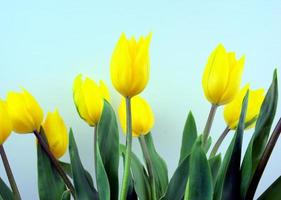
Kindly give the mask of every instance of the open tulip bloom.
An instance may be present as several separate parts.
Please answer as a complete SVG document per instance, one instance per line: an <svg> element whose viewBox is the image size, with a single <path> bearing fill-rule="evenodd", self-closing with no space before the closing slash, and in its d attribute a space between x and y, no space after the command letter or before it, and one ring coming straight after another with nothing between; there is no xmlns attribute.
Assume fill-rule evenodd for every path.
<svg viewBox="0 0 281 200"><path fill-rule="evenodd" d="M109 90L103 81L98 82L88 77L77 76L73 83L73 100L78 114L87 126L93 127L92 135L94 148L92 152L95 176L94 181L88 170L84 168L72 129L68 129L58 110L44 114L43 110L31 93L24 89L20 92L8 92L6 100L0 99L0 153L9 183L5 183L0 177L0 200L20 200L21 196L14 176L5 151L4 145L12 132L20 134L34 134L36 139L34 151L37 151L37 177L39 198L43 200L138 200L252 200L279 136L281 129L281 121L280 117L274 128L274 119L277 108L278 98L278 90L277 69L274 72L272 81L266 92L262 89L251 89L249 85L241 86L241 81L244 68L245 56L237 58L234 52L228 52L223 45L219 44L209 56L202 78L203 91L207 100L211 106L210 112L206 117L205 127L196 127L196 120L190 110L183 131L179 158L176 170L168 178L168 169L165 161L157 151L154 145L152 132L155 120L153 110L148 101L142 97L149 80L150 68L150 56L149 52L152 35L142 36L138 39L134 37L128 38L122 33L113 51L110 64L110 75L113 86L120 95L120 103L118 109L114 109L111 103ZM281 176L257 199L261 200L281 200ZM212 124L215 117L223 118L227 127L223 130L211 130ZM251 139L245 147L246 153L242 154L243 135L245 131L251 132ZM232 137L231 141L224 155L219 151L225 137ZM134 151L133 140L138 140L142 153L143 160ZM69 162L60 161L61 157L66 154L68 149ZM126 137L126 143L122 144L119 140L120 135ZM223 117L216 114L217 109L223 109ZM218 138L213 136L221 133ZM81 137L78 132L75 137Z"/></svg>

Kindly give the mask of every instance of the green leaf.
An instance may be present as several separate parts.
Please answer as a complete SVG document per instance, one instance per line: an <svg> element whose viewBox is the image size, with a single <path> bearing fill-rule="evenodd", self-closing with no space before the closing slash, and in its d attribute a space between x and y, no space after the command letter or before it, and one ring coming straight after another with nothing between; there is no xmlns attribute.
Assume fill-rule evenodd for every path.
<svg viewBox="0 0 281 200"><path fill-rule="evenodd" d="M168 185L168 173L167 166L165 162L160 156L157 152L154 145L151 133L148 134L144 136L144 137L148 150L150 156L152 161L154 175L155 177L156 190L156 194L157 198L158 198L162 197L165 193Z"/></svg>
<svg viewBox="0 0 281 200"><path fill-rule="evenodd" d="M209 163L211 170L212 175L213 185L215 185L217 178L218 174L221 164L221 154L219 154L209 159Z"/></svg>
<svg viewBox="0 0 281 200"><path fill-rule="evenodd" d="M62 168L66 173L69 177L73 178L72 170L71 168L71 164L69 163L67 163L60 161L59 162ZM92 178L90 173L86 170L85 169L85 174L88 180L88 181L92 188L94 188L96 192L96 189L94 187L93 179Z"/></svg>
<svg viewBox="0 0 281 200"><path fill-rule="evenodd" d="M240 180L241 174L240 170L241 152L243 136L244 128L245 117L247 109L249 92L247 90L247 93L243 100L243 104L240 116L239 123L234 136L230 145L227 150L227 151L223 160L222 166L219 172L217 182L215 186L214 200L225 200L223 199L232 200L236 200L240 198Z"/></svg>
<svg viewBox="0 0 281 200"><path fill-rule="evenodd" d="M119 135L117 122L116 118L115 113L110 104L106 101L104 101L104 105L103 110L100 121L97 126L97 135L102 162L107 175L110 188L110 195L112 200L118 200L118 187L119 183L118 179L119 157Z"/></svg>
<svg viewBox="0 0 281 200"><path fill-rule="evenodd" d="M62 195L61 200L70 200L71 195L70 190L68 190L64 191L64 193Z"/></svg>
<svg viewBox="0 0 281 200"><path fill-rule="evenodd" d="M57 171L51 162L50 159L43 149L38 142L37 147L37 160L38 182L38 189L40 200L46 200L51 199L56 200L60 200L62 195L66 189L63 179L62 179ZM48 143L45 136L43 128L40 128L40 133L47 145Z"/></svg>
<svg viewBox="0 0 281 200"><path fill-rule="evenodd" d="M260 200L280 200L281 198L281 176L279 176L279 177L264 193L257 199Z"/></svg>
<svg viewBox="0 0 281 200"><path fill-rule="evenodd" d="M13 193L11 190L5 183L0 176L0 198L2 198L4 200L14 200Z"/></svg>
<svg viewBox="0 0 281 200"><path fill-rule="evenodd" d="M71 167L72 171L74 184L76 192L76 195L79 200L89 200L98 199L97 194L91 183L90 183L84 168L81 162L78 151L77 147L73 134L72 129L70 129L69 138L69 151L71 163Z"/></svg>
<svg viewBox="0 0 281 200"><path fill-rule="evenodd" d="M182 200L182 199L184 196L186 186L188 178L189 172L189 165L190 155L189 155L185 157L177 168L172 177L168 185L168 187L164 197L161 198L161 200Z"/></svg>
<svg viewBox="0 0 281 200"><path fill-rule="evenodd" d="M191 153L192 147L196 140L197 136L197 130L196 125L192 112L190 111L187 118L184 128L182 139L181 149L179 163L181 163L184 158Z"/></svg>
<svg viewBox="0 0 281 200"><path fill-rule="evenodd" d="M131 158L131 177L133 181L134 185L135 192L136 192L139 199L142 200L146 200L151 199L151 193L150 189L149 180L146 172L144 167L140 161L134 153L132 151ZM120 152L124 159L126 148L124 145L120 144Z"/></svg>
<svg viewBox="0 0 281 200"><path fill-rule="evenodd" d="M264 100L257 120L254 133L247 148L242 164L242 172L241 189L241 193L242 199L244 199L254 173L261 158L265 148L270 132L276 111L278 99L278 87L277 74L275 70L273 80Z"/></svg>
<svg viewBox="0 0 281 200"><path fill-rule="evenodd" d="M213 187L211 171L205 152L202 147L202 144L200 140L199 140L194 144L190 158L190 166L188 183L187 187L188 187L185 194L185 200L212 200L213 196Z"/></svg>

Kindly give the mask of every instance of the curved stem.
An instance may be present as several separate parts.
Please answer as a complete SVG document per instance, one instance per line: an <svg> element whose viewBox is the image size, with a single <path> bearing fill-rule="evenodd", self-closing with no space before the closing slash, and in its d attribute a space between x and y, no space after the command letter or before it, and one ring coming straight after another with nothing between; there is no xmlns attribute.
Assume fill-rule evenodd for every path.
<svg viewBox="0 0 281 200"><path fill-rule="evenodd" d="M38 141L38 142L44 151L48 156L49 157L51 162L61 177L65 183L65 184L70 191L75 200L76 197L75 194L75 190L72 184L63 170L60 165L56 158L55 158L53 154L50 150L48 146L39 132L35 130L34 133Z"/></svg>
<svg viewBox="0 0 281 200"><path fill-rule="evenodd" d="M132 125L131 106L131 102L130 97L126 97L126 146L125 159L125 163L123 177L121 191L121 200L126 200L128 185L128 183L130 171L132 144Z"/></svg>
<svg viewBox="0 0 281 200"><path fill-rule="evenodd" d="M144 156L147 168L150 180L150 182L152 189L152 200L156 200L157 199L156 194L155 176L154 174L152 161L148 151L147 145L146 143L143 135L142 134L139 138L139 140L143 154L143 156Z"/></svg>
<svg viewBox="0 0 281 200"><path fill-rule="evenodd" d="M214 146L211 152L210 157L212 157L216 155L217 151L222 143L224 139L230 130L229 127L226 127L225 129L220 136Z"/></svg>
<svg viewBox="0 0 281 200"><path fill-rule="evenodd" d="M253 199L258 185L262 175L270 157L274 147L280 135L281 129L281 118L280 118L266 146L260 161L255 171L251 182L247 192L246 195L246 199Z"/></svg>
<svg viewBox="0 0 281 200"><path fill-rule="evenodd" d="M16 183L11 169L5 152L3 145L0 145L0 152L3 163L8 179L14 195L15 200L21 200L21 197Z"/></svg>
<svg viewBox="0 0 281 200"><path fill-rule="evenodd" d="M203 140L202 145L205 146L210 133L211 128L214 118L216 111L218 106L213 104L212 104L208 117L203 133Z"/></svg>

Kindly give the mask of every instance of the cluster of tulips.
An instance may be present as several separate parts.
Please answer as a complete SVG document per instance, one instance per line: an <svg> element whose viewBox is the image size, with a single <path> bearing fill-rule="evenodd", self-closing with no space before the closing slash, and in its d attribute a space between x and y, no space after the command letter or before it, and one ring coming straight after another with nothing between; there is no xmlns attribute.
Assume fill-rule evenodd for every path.
<svg viewBox="0 0 281 200"><path fill-rule="evenodd" d="M272 82L266 93L263 89L252 90L248 84L243 87L240 86L244 67L245 57L237 59L234 52L227 52L223 45L218 45L208 58L202 81L204 93L211 106L210 112L205 127L202 131L197 131L196 121L190 111L184 127L178 166L169 180L167 167L165 162L155 149L151 132L154 122L153 112L147 101L139 95L145 88L149 79L150 66L149 49L151 38L151 34L138 40L133 37L129 39L122 34L113 52L110 67L112 83L117 91L123 96L118 111L118 120L110 103L110 94L104 82L97 83L90 78L79 75L75 78L73 86L73 98L78 114L89 126L93 127L95 182L81 162L73 131L68 129L58 111L50 112L45 117L40 106L32 95L24 89L20 92L8 92L6 101L0 100L0 152L9 182L9 187L0 177L0 199L7 200L14 199L19 200L21 197L4 149L3 144L12 131L22 134L33 133L37 140L37 158L38 190L40 199L46 200L75 199L83 200L92 199L108 200L112 199L169 200L248 200L253 199L262 175L280 133L281 127L280 118L275 128L271 131L272 126L277 107L278 95L277 71L275 70ZM211 127L218 107L223 107L226 127L216 142L212 146ZM281 199L281 179L280 177L258 198L262 200L274 200ZM244 158L241 153L244 130L254 128L251 140L247 146ZM138 139L143 153L144 164L132 150L132 138ZM224 156L217 151L228 133L233 137ZM126 135L126 146L119 143L118 121ZM70 163L63 162L59 160L65 153L69 149ZM122 166L123 177L119 180L118 173ZM124 161L121 167L120 157Z"/></svg>

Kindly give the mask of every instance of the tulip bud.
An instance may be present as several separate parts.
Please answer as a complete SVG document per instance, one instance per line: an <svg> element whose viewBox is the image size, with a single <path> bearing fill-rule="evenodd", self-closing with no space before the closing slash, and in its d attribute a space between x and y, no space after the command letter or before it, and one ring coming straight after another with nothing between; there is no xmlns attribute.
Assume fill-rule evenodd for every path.
<svg viewBox="0 0 281 200"><path fill-rule="evenodd" d="M101 116L102 111L103 109L104 99L108 101L110 100L109 92L105 84L101 81L100 80L100 85L97 85L94 81L87 77L83 81L82 79L82 75L78 75L75 79L74 81L73 90L73 96L76 107L79 114L81 118L85 120L90 126L96 126Z"/></svg>
<svg viewBox="0 0 281 200"><path fill-rule="evenodd" d="M134 137L137 137L141 135L141 134L144 135L150 132L154 124L154 116L152 111L149 105L146 101L146 100L140 97L141 96L136 96L131 99L132 120L132 133ZM119 108L118 112L121 126L125 134L126 132L126 103L124 98L123 98L119 107Z"/></svg>
<svg viewBox="0 0 281 200"><path fill-rule="evenodd" d="M206 97L212 104L217 105L221 105L229 103L235 97L239 90L243 71L244 67L245 58L244 56L237 61L234 52L227 52L221 43L211 54L208 60L203 76L202 82L204 93Z"/></svg>
<svg viewBox="0 0 281 200"><path fill-rule="evenodd" d="M6 102L5 102L0 99L0 145L2 145L8 137L10 134L12 130L12 125L8 111Z"/></svg>
<svg viewBox="0 0 281 200"><path fill-rule="evenodd" d="M242 107L243 99L246 94L247 90L249 89L249 85L248 84L242 88L234 99L233 101L232 101L224 107L224 118L227 125L230 129L236 129L237 126L239 121L240 114ZM248 105L245 121L245 126L246 128L250 128L254 127L257 118L259 114L262 103L264 99L264 90L262 89L258 89L256 90L249 90L249 94Z"/></svg>
<svg viewBox="0 0 281 200"><path fill-rule="evenodd" d="M123 32L116 46L112 56L111 63L111 70L110 68L111 78L112 82L116 90L125 97L132 97L138 94L143 91L149 79L150 66L149 51L150 40L152 35L150 34L146 37L140 37L139 41L137 42L134 37L128 40Z"/></svg>
<svg viewBox="0 0 281 200"><path fill-rule="evenodd" d="M48 113L44 122L42 125L43 128L51 151L57 159L64 155L66 151L68 144L68 139L67 128L63 120L58 111L59 110L55 110L53 113L51 112Z"/></svg>
<svg viewBox="0 0 281 200"><path fill-rule="evenodd" d="M40 126L43 120L43 112L40 106L35 99L29 92L24 89L23 88L22 92L9 92L7 96L7 100L8 110L11 118L13 129L15 132L20 133L31 133L35 130L39 131L40 130Z"/></svg>

